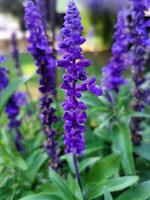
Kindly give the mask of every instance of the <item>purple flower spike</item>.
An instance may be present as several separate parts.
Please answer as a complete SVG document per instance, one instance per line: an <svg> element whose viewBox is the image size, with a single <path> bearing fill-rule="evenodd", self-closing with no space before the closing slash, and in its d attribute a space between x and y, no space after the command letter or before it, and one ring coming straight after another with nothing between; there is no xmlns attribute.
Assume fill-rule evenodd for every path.
<svg viewBox="0 0 150 200"><path fill-rule="evenodd" d="M102 72L103 77L102 82L103 87L105 91L115 90L113 91L118 92L119 92L120 87L128 82L124 79L123 75L129 63L130 59L127 59L129 44L131 41L130 29L130 25L128 21L128 19L130 16L130 11L126 9L122 9L124 10L121 10L118 16L118 20L115 29L116 27L116 31L114 37L115 42L113 46L112 47L112 57L108 64L107 65L103 67Z"/></svg>
<svg viewBox="0 0 150 200"><path fill-rule="evenodd" d="M51 165L54 169L58 168L58 162L57 147L56 149L57 144L55 140L57 134L55 130L54 131L52 126L56 121L55 110L52 106L53 100L55 99L56 93L56 64L52 49L51 50L50 45L47 34L46 35L45 25L43 22L43 17L39 11L39 7L33 1L29 0L26 2L25 9L25 20L26 26L29 31L29 36L28 40L29 44L28 50L32 55L35 59L37 68L37 72L40 76L40 87L39 89L42 95L40 108L41 110L40 118L41 118L43 129L46 136L46 140L45 145L44 145L51 159Z"/></svg>
<svg viewBox="0 0 150 200"><path fill-rule="evenodd" d="M8 85L9 84L8 73L8 69L7 71L4 67L0 67L0 92L4 90ZM0 64L4 62L5 62L5 58L0 56Z"/></svg>
<svg viewBox="0 0 150 200"><path fill-rule="evenodd" d="M63 40L60 44L60 48L65 52L63 59L58 61L57 65L64 68L66 72L63 78L63 82L61 88L66 91L66 99L63 103L63 107L65 112L63 118L65 122L64 128L65 130L64 141L66 148L65 153L72 153L75 155L79 155L83 153L85 146L84 131L85 133L86 112L87 107L80 99L82 91L86 91L88 90L95 94L99 96L103 94L102 93L99 87L95 85L96 79L94 78L87 80L87 73L85 70L85 68L90 66L90 61L84 58L82 54L82 49L80 46L85 42L85 38L81 35L83 28L81 24L81 18L79 13L73 0L70 0L67 12L65 17L64 28L62 28L61 32L63 36Z"/></svg>
<svg viewBox="0 0 150 200"><path fill-rule="evenodd" d="M137 112L144 112L144 111L146 107L148 103L149 105L150 92L149 87L145 87L143 86L146 80L145 74L147 61L150 55L150 42L149 44L150 39L149 35L150 21L150 17L145 15L146 11L150 10L150 5L149 0L141 0L139 1L135 0L131 0L131 8L132 16L131 20L132 40L131 46L132 60L132 73L133 79L135 86L133 93L134 97L132 104L133 110ZM132 140L135 145L137 145L141 144L142 138L141 133L143 130L142 123L145 119L141 117L133 117L131 121L130 126L132 134Z"/></svg>

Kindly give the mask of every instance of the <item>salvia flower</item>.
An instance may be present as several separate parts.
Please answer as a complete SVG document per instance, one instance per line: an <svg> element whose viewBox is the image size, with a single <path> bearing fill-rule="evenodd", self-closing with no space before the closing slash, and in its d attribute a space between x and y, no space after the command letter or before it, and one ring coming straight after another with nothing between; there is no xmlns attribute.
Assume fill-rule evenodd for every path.
<svg viewBox="0 0 150 200"><path fill-rule="evenodd" d="M0 65L0 92L4 90L8 85L9 83L8 75L8 71L5 67L1 67ZM5 62L5 58L0 56L0 64L4 62Z"/></svg>
<svg viewBox="0 0 150 200"><path fill-rule="evenodd" d="M135 0L131 0L132 18L131 22L132 32L132 36L133 40L131 44L132 62L132 71L133 79L135 86L133 94L134 95L134 99L132 103L133 109L134 111L139 112L144 112L146 106L148 102L147 101L150 95L149 90L149 88L144 88L144 84L146 80L145 76L146 66L147 61L150 55L150 42L149 44L150 39L149 35L150 21L150 17L145 17L145 13L149 8L147 3L145 3L149 1L142 0L140 1ZM136 146L137 145L141 143L142 137L140 134L143 130L142 123L144 119L141 117L133 117L130 124L132 135L133 142Z"/></svg>
<svg viewBox="0 0 150 200"><path fill-rule="evenodd" d="M64 129L65 130L64 141L66 147L65 152L68 153L72 153L75 155L79 155L83 153L85 144L84 136L85 128L85 124L87 116L86 111L87 107L80 99L82 92L88 90L99 96L102 94L102 93L98 86L95 85L96 79L94 78L88 79L86 74L85 68L90 66L90 61L84 58L82 54L82 49L80 46L85 42L85 38L81 34L83 30L83 26L81 24L81 18L79 13L73 0L70 0L67 12L65 17L64 28L62 28L61 32L63 36L63 40L60 44L60 48L64 51L64 55L63 59L58 61L58 66L64 68L66 72L63 78L63 82L61 88L66 91L66 99L63 103L63 107L65 112L63 117L65 122Z"/></svg>
<svg viewBox="0 0 150 200"><path fill-rule="evenodd" d="M130 33L130 25L128 20L130 17L130 13L128 9L124 9L119 12L118 17L117 23L115 27L116 30L114 35L114 39L115 41L112 47L112 56L108 64L102 68L102 85L104 90L108 92L111 90L116 91L114 92L119 92L120 87L128 82L126 80L123 76L128 67L129 56L128 51L129 45L132 39Z"/></svg>
<svg viewBox="0 0 150 200"><path fill-rule="evenodd" d="M37 6L33 1L29 0L26 2L25 9L25 20L26 26L29 31L29 36L28 41L30 45L29 44L28 50L32 55L35 59L37 68L37 72L40 76L40 87L39 89L42 94L41 103L41 113L40 117L42 121L43 128L47 139L45 146L51 159L51 165L53 168L57 168L58 161L56 149L56 144L55 140L56 136L56 131L52 129L52 124L56 122L55 110L52 106L53 100L55 98L56 92L56 64L52 49L50 48L49 41L47 35L45 31L45 25L43 24L43 20L41 15Z"/></svg>
<svg viewBox="0 0 150 200"><path fill-rule="evenodd" d="M21 107L25 105L26 105L27 101L27 96L25 92L16 92L10 99L7 104L5 110L5 111L7 115L9 120L9 124L8 125L10 130L12 130L12 129L16 131L16 137L15 141L16 147L19 151L23 150L23 146L22 141L23 138L19 129L22 124L22 122L20 118L19 119L20 111Z"/></svg>
<svg viewBox="0 0 150 200"><path fill-rule="evenodd" d="M17 38L15 33L13 33L11 38L12 52L12 56L14 60L14 63L19 75L21 75L20 72L21 65L20 62L19 54L18 45Z"/></svg>

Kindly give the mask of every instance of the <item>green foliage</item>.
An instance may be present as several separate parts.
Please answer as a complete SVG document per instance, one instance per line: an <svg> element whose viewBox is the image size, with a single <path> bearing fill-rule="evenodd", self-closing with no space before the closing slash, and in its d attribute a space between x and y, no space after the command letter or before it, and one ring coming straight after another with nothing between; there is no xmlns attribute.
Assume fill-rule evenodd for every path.
<svg viewBox="0 0 150 200"><path fill-rule="evenodd" d="M0 200L104 200L146 200L150 198L150 194L149 190L150 184L150 176L149 172L150 166L150 159L149 148L150 144L149 127L150 118L148 109L143 113L133 112L131 108L132 97L131 92L133 85L122 88L118 96L112 93L115 101L113 105L109 102L105 96L99 98L89 93L85 93L82 98L84 102L88 105L88 119L86 125L86 131L85 135L86 141L86 149L84 155L78 157L78 165L82 187L81 189L76 179L73 160L71 154L64 154L63 135L63 122L62 118L63 112L61 105L64 98L64 93L57 86L57 91L58 97L55 106L57 110L58 122L54 125L58 133L58 151L60 156L61 168L55 171L49 167L50 160L46 152L43 147L45 136L42 129L39 117L39 93L34 93L37 88L37 77L33 76L26 76L22 78L13 77L10 86L4 92L0 94L0 123L1 127L0 132ZM25 90L25 83L28 83L31 94L33 91L33 100L30 99L29 105L21 111L22 125L20 131L23 133L25 150L21 153L18 152L14 144L13 131L7 128L8 121L4 112L5 106L13 93L21 88ZM142 133L143 140L141 145L135 146L132 144L129 123L133 116L141 117L145 119L143 126L145 129ZM58 69L58 86L61 81L61 73ZM32 114L30 117L28 114L28 108L31 108ZM26 61L25 66L30 66L30 62ZM92 74L98 75L98 72L93 70ZM32 69L34 64L31 63Z"/></svg>
<svg viewBox="0 0 150 200"><path fill-rule="evenodd" d="M130 199L135 200L146 200L150 198L150 189L149 191L150 185L150 181L146 181L146 182L141 183L130 189L126 191L117 198L117 200L126 200Z"/></svg>

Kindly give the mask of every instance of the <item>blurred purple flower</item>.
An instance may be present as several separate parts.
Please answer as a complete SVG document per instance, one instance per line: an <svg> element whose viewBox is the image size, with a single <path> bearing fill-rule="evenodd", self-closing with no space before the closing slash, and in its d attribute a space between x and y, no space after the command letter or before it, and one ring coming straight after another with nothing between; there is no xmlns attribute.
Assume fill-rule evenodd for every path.
<svg viewBox="0 0 150 200"><path fill-rule="evenodd" d="M66 99L63 103L63 107L65 112L63 117L65 122L64 129L65 129L64 142L66 146L65 153L72 153L75 155L79 155L83 153L85 144L84 136L83 135L85 131L85 124L87 116L86 113L87 106L83 102L79 100L81 96L81 92L89 90L98 96L103 95L99 87L95 85L96 81L96 78L87 79L87 74L85 68L90 66L91 62L83 57L82 52L82 48L80 47L86 40L81 35L83 28L81 24L81 18L79 13L73 0L70 0L69 3L67 12L65 17L64 28L62 28L61 32L63 36L63 40L60 44L60 48L64 50L64 55L63 59L58 61L57 65L64 68L66 72L63 78L63 82L61 86L66 92Z"/></svg>
<svg viewBox="0 0 150 200"><path fill-rule="evenodd" d="M21 124L21 120L18 119L18 116L20 112L20 108L26 104L27 102L27 98L26 93L22 92L16 92L10 99L6 106L5 112L6 112L10 121L9 124L9 128L18 128Z"/></svg>
<svg viewBox="0 0 150 200"><path fill-rule="evenodd" d="M128 67L130 61L128 52L129 50L129 45L132 39L131 36L130 29L130 25L128 21L128 19L130 16L130 10L126 9L124 9L119 12L118 17L117 23L115 27L116 31L115 29L114 39L115 41L112 47L112 56L108 64L102 68L102 74L103 76L102 81L102 85L105 91L115 90L113 91L118 92L119 92L119 88L123 85L127 83L123 76L124 73Z"/></svg>
<svg viewBox="0 0 150 200"><path fill-rule="evenodd" d="M92 10L94 12L98 12L104 10L106 10L112 12L117 12L128 4L128 0L123 0L125 1L119 0L85 0L85 1L91 11Z"/></svg>
<svg viewBox="0 0 150 200"><path fill-rule="evenodd" d="M144 88L143 85L144 84L146 80L145 76L146 66L147 61L150 56L150 45L149 41L150 41L149 35L150 25L150 17L146 17L145 15L145 11L146 11L150 8L147 0L141 0L139 1L135 0L131 0L131 8L132 18L131 19L132 37L131 49L132 57L132 70L133 80L135 84L134 93L133 91L134 99L132 103L132 104L134 111L139 112L144 112L146 105L147 105L150 94L149 88ZM143 130L142 126L143 118L141 117L133 117L130 124L132 135L133 143L137 145L141 143L142 138L140 134Z"/></svg>
<svg viewBox="0 0 150 200"><path fill-rule="evenodd" d="M16 136L15 141L16 147L19 151L23 150L23 143L22 145L23 141L22 142L23 138L19 129L22 123L21 119L19 119L20 111L21 107L25 105L26 105L27 101L27 97L26 93L22 92L16 92L9 100L6 106L5 111L9 119L9 123L8 125L10 129L14 129L16 132Z"/></svg>
<svg viewBox="0 0 150 200"><path fill-rule="evenodd" d="M5 68L0 66L0 92L5 89L8 85L9 83L8 74L8 70ZM0 64L4 62L5 62L5 58L0 56Z"/></svg>

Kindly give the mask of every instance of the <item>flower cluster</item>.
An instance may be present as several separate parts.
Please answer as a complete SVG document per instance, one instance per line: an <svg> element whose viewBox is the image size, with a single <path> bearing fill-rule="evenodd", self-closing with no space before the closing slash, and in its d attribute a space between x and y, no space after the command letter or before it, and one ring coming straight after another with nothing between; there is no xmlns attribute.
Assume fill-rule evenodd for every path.
<svg viewBox="0 0 150 200"><path fill-rule="evenodd" d="M8 71L3 67L0 67L0 92L6 88L9 83L8 75ZM0 64L4 62L5 62L5 58L4 57L0 57Z"/></svg>
<svg viewBox="0 0 150 200"><path fill-rule="evenodd" d="M42 17L37 6L33 1L29 0L26 2L25 9L25 20L26 26L29 31L29 36L28 41L30 45L28 48L28 50L32 55L35 59L37 68L37 72L40 76L40 87L39 89L42 94L41 103L41 113L40 117L41 117L43 127L47 140L45 146L48 152L51 157L51 165L53 168L57 168L57 162L56 141L55 143L56 132L57 131L53 130L52 125L56 121L55 110L52 106L53 100L55 98L56 92L56 64L52 49L50 47L47 35L45 31L45 26L44 26Z"/></svg>
<svg viewBox="0 0 150 200"><path fill-rule="evenodd" d="M18 71L18 74L21 75L20 72L21 68L20 70L21 66L19 56L18 44L17 41L16 34L14 33L13 32L11 40L12 48L12 58L13 56L15 66Z"/></svg>
<svg viewBox="0 0 150 200"><path fill-rule="evenodd" d="M21 126L21 122L22 123L20 118L19 117L21 107L25 105L27 102L27 98L26 93L22 92L16 92L10 99L7 104L5 110L5 111L8 116L9 120L9 125L8 123L9 128L15 130L16 132L16 137L15 141L16 147L20 152L23 148L22 143L22 139L23 139L20 131L19 128Z"/></svg>
<svg viewBox="0 0 150 200"><path fill-rule="evenodd" d="M134 111L138 112L142 112L144 111L147 104L147 101L150 95L149 92L149 88L144 88L143 84L144 84L146 80L145 77L146 63L149 56L150 50L149 52L150 42L149 34L150 22L150 17L146 17L145 15L145 11L149 9L148 5L145 0L138 1L136 0L131 0L132 5L131 9L132 17L131 24L132 32L132 36L133 40L131 45L132 59L132 70L133 80L135 84L134 93L133 91L134 98L133 103L132 103ZM140 144L142 138L140 134L140 133L143 129L141 125L143 118L141 117L133 117L130 124L132 135L132 137L134 144Z"/></svg>
<svg viewBox="0 0 150 200"><path fill-rule="evenodd" d="M66 99L63 103L63 107L65 112L63 117L65 121L64 129L65 129L64 141L66 148L66 153L72 153L75 155L79 155L83 153L85 144L84 137L83 135L85 131L86 113L87 106L80 100L79 100L81 96L81 92L89 90L100 97L102 93L98 86L95 85L96 80L95 78L87 79L87 74L85 68L90 66L90 61L84 58L82 54L82 49L80 46L85 42L85 38L81 36L83 28L81 24L81 18L79 13L73 0L70 0L67 12L65 17L64 28L62 28L61 32L63 36L63 40L60 44L60 48L65 52L63 59L58 61L57 65L64 68L66 72L63 78L63 82L61 86L66 92Z"/></svg>
<svg viewBox="0 0 150 200"><path fill-rule="evenodd" d="M130 17L130 12L128 9L124 9L119 12L118 17L117 23L115 27L116 29L114 37L115 42L114 43L112 47L112 56L109 62L106 66L103 67L102 72L103 77L102 79L102 83L104 90L108 92L108 91L113 90L116 92L119 92L120 87L125 84L126 84L127 81L124 79L123 75L127 68L129 63L127 62L131 59L128 58L129 54L128 53L129 45L132 39L131 37L130 30L130 25L128 20Z"/></svg>

